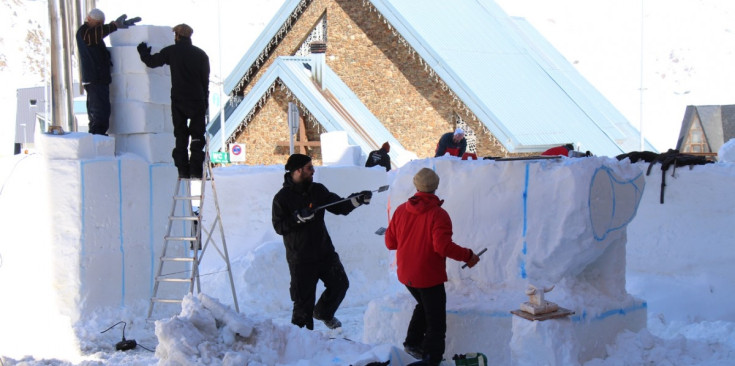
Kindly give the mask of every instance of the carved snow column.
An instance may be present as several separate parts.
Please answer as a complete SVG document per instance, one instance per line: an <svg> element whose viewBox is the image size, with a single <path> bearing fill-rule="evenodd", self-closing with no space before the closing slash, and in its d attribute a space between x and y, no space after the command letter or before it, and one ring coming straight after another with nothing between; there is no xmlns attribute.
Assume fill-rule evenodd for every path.
<svg viewBox="0 0 735 366"><path fill-rule="evenodd" d="M325 55L327 46L325 42L315 41L310 44L310 49L312 61L312 75L314 80L319 87L319 88L323 88L323 71L325 64Z"/></svg>

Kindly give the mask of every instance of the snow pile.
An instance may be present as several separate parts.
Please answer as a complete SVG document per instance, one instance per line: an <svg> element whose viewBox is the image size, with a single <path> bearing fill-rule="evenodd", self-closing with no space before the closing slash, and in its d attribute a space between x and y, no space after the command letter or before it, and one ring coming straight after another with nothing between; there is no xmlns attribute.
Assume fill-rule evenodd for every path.
<svg viewBox="0 0 735 366"><path fill-rule="evenodd" d="M276 325L269 319L257 321L244 315L235 313L208 296L199 293L198 298L188 294L184 299L181 313L177 316L156 322L156 332L159 342L156 352L162 366L205 364L210 365L242 365L261 366L283 364L314 365L363 365L369 362L389 360L391 347L374 347L339 337L332 337L317 331L312 331L287 325Z"/></svg>

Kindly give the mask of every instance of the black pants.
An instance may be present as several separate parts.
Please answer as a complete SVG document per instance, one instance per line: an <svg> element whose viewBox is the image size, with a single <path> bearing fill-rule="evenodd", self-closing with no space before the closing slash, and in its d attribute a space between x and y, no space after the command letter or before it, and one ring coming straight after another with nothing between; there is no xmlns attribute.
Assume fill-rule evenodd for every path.
<svg viewBox="0 0 735 366"><path fill-rule="evenodd" d="M205 138L205 133L206 123L205 119L207 104L206 100L189 100L185 101L181 100L172 100L171 106L175 140L175 147L172 153L173 160L180 173L190 174L193 176L201 176L203 171ZM188 143L191 136L191 145ZM189 159L189 150L192 153Z"/></svg>
<svg viewBox="0 0 735 366"><path fill-rule="evenodd" d="M109 95L109 84L87 84L83 86L87 95L86 105L89 122L88 126L90 134L106 135L109 127L109 121L111 113L111 109Z"/></svg>
<svg viewBox="0 0 735 366"><path fill-rule="evenodd" d="M416 299L417 304L414 310L408 327L407 334L404 345L416 347L419 346L423 351L423 359L431 365L438 365L441 361L445 349L446 327L446 294L443 282L442 284L436 286L427 288L415 288L406 286L410 293Z"/></svg>
<svg viewBox="0 0 735 366"><path fill-rule="evenodd" d="M290 288L290 294L293 302L292 323L298 326L313 330L313 314L317 314L320 319L329 319L333 318L347 291L349 284L347 276L337 254L332 258L323 262L309 263L288 263L291 277ZM320 279L326 287L315 306L316 290L317 284Z"/></svg>

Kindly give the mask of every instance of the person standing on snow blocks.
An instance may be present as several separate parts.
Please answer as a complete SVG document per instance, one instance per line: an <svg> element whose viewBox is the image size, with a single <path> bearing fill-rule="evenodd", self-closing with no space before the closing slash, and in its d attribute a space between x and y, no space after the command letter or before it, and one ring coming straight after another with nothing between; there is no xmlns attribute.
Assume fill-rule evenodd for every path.
<svg viewBox="0 0 735 366"><path fill-rule="evenodd" d="M446 324L446 295L444 284L448 279L446 272L446 258L466 262L470 268L479 262L479 257L470 249L459 246L452 241L452 223L448 213L440 206L444 203L434 194L439 184L439 177L432 169L423 168L414 176L413 181L417 191L408 201L398 206L391 219L385 235L385 245L390 250L396 250L397 272L399 281L404 284L417 303L408 326L407 334L403 345L406 352L420 361L411 365L439 365L445 350Z"/></svg>
<svg viewBox="0 0 735 366"><path fill-rule="evenodd" d="M209 59L205 52L192 44L191 37L193 29L185 24L179 24L173 28L175 36L175 44L165 47L158 53L151 55L151 49L146 42L141 42L137 48L142 62L152 68L169 65L171 76L171 107L175 141L175 147L172 152L172 156L179 173L179 178L186 179L201 179L203 174L206 120L209 92L208 88L210 68ZM187 150L191 152L191 158Z"/></svg>
<svg viewBox="0 0 735 366"><path fill-rule="evenodd" d="M436 148L435 157L444 156L446 152L453 156L462 157L466 151L467 143L465 137L465 133L462 128L458 128L453 132L448 132L441 136Z"/></svg>
<svg viewBox="0 0 735 366"><path fill-rule="evenodd" d="M272 211L272 223L276 232L283 237L290 274L290 295L293 302L292 323L297 326L313 330L313 319L321 320L330 329L341 327L341 323L334 315L345 296L349 283L346 273L331 240L324 221L325 209L333 214L346 215L359 206L369 204L372 194L369 190L355 193L344 199L330 191L322 184L313 182L314 167L309 156L301 154L293 154L287 160L283 186L273 198ZM323 282L325 289L315 306L317 284L319 280ZM317 207L335 202L345 200L323 209L314 211Z"/></svg>
<svg viewBox="0 0 735 366"><path fill-rule="evenodd" d="M87 96L86 104L89 122L89 134L107 135L111 110L109 92L109 86L111 82L111 57L104 40L110 33L133 26L140 21L140 17L126 19L127 15L123 14L114 21L108 24L104 24L105 16L101 10L94 8L87 15L84 22L77 31L75 36L78 50L83 85Z"/></svg>
<svg viewBox="0 0 735 366"><path fill-rule="evenodd" d="M385 142L380 149L371 151L365 163L365 167L372 167L378 165L385 167L386 171L391 171L391 166L390 157L388 154L390 150L390 146L388 142Z"/></svg>

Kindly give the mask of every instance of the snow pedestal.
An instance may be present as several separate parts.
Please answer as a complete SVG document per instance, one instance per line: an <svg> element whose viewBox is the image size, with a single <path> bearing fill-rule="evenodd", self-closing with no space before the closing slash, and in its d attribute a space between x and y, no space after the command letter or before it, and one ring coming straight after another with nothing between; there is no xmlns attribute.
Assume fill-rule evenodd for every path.
<svg viewBox="0 0 735 366"><path fill-rule="evenodd" d="M170 164L150 164L134 154L113 155L114 138L83 133L70 133L62 135L39 134L36 139L39 150L39 193L43 204L33 220L38 226L33 229L44 233L44 237L34 241L32 245L18 245L18 256L4 258L3 275L15 279L33 278L45 286L17 287L4 286L4 297L30 299L36 311L48 326L40 334L36 329L28 335L28 324L16 319L0 319L0 339L4 350L13 350L17 355L38 354L35 349L23 349L41 342L56 345L58 339L70 341L42 356L51 358L58 357L69 359L80 347L73 334L75 325L91 318L93 313L104 308L118 309L139 307L150 299L157 261L160 256L177 170ZM12 317L13 312L2 312Z"/></svg>
<svg viewBox="0 0 735 366"><path fill-rule="evenodd" d="M572 321L568 318L553 319L542 321L530 321L514 315L512 320L511 361L513 365L531 365L566 366L579 365L577 358L579 341L574 333Z"/></svg>
<svg viewBox="0 0 735 366"><path fill-rule="evenodd" d="M626 226L634 217L643 192L644 181L641 169L613 159L597 157L526 161L466 161L448 157L410 162L398 171L390 192L391 211L415 193L412 176L423 167L433 168L441 178L437 193L453 221L453 241L476 252L487 248L478 265L470 269L460 269L461 263L447 259L447 332L445 358L462 353L481 352L499 364L511 364L511 341L515 341L510 312L528 299L524 292L528 285L556 286L549 300L577 313L571 319L577 345L568 356L580 363L605 355L605 346L613 341L618 333L626 329L637 331L646 325L646 304L627 293L625 287L625 260ZM402 344L415 301L409 296L373 300L365 313L364 342ZM467 181L482 182L468 187L462 185ZM490 332L493 337L476 337Z"/></svg>

